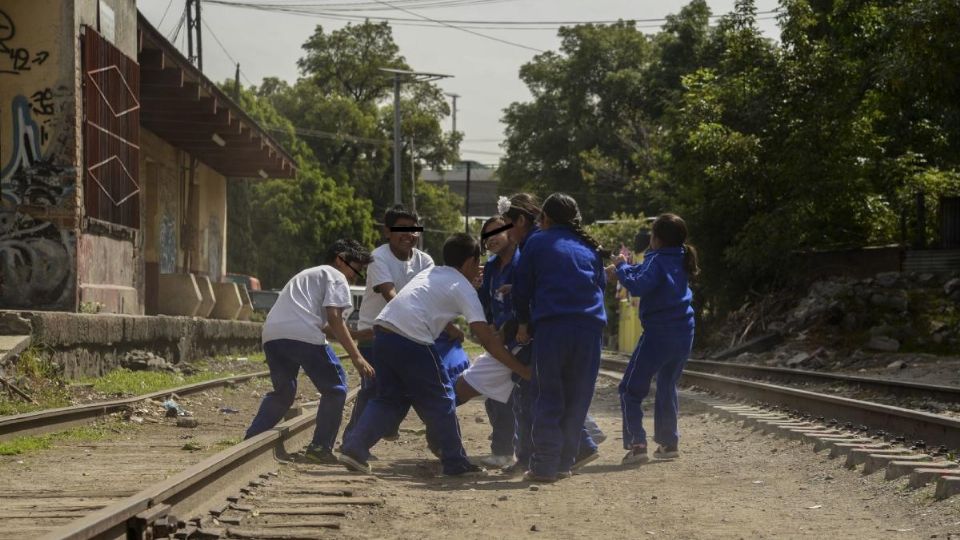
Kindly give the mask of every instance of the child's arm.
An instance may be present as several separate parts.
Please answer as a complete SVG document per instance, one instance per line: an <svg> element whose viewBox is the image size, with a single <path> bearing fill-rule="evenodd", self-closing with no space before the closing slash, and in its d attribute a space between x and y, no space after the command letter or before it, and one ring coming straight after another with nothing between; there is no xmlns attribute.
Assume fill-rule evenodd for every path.
<svg viewBox="0 0 960 540"><path fill-rule="evenodd" d="M648 294L654 290L661 280L660 270L659 265L655 263L656 254L651 254L639 265L630 265L622 261L617 262L615 273L620 282L629 292L632 296L642 297Z"/></svg>
<svg viewBox="0 0 960 540"><path fill-rule="evenodd" d="M480 343L490 355L516 373L525 380L531 379L531 368L522 364L507 350L499 337L490 328L485 322L473 322L469 326Z"/></svg>
<svg viewBox="0 0 960 540"><path fill-rule="evenodd" d="M342 318L342 314L343 308L335 307L326 307L326 314L330 331L346 350L351 359L354 366L362 377L369 378L373 378L375 373L371 365L363 358L354 342L346 325Z"/></svg>
<svg viewBox="0 0 960 540"><path fill-rule="evenodd" d="M528 324L531 317L530 305L534 283L534 266L537 255L533 252L536 245L535 239L531 238L527 243L515 270L511 293L513 299L514 311L519 325L517 336L518 342L524 344L529 342Z"/></svg>

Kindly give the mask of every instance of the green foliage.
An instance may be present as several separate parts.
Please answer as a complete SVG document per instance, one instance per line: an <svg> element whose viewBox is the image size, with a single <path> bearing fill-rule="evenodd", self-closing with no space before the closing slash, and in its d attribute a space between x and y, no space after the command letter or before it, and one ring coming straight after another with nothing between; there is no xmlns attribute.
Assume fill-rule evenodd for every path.
<svg viewBox="0 0 960 540"><path fill-rule="evenodd" d="M186 376L173 372L133 371L126 369L116 369L101 377L85 378L78 381L79 384L92 384L94 390L105 395L140 395L219 378L229 375L221 372L204 371Z"/></svg>
<svg viewBox="0 0 960 540"><path fill-rule="evenodd" d="M703 263L702 290L711 308L738 305L746 293L790 282L797 251L900 242L901 214L911 229L918 220L915 202L918 192L926 196L926 228L921 234L925 243L936 241L937 198L957 193L960 167L960 79L947 75L960 71L960 56L955 54L955 29L960 22L960 4L946 0L824 2L813 0L781 0L781 41L776 44L759 33L754 0L738 0L733 10L710 27L710 11L703 0L695 0L666 22L660 33L646 38L631 22L561 29L561 49L538 55L519 72L534 98L506 108L507 154L500 164L505 191L528 189L543 194L560 190L571 192L582 203L587 219L605 219L618 212L654 214L672 210L686 218Z"/></svg>
<svg viewBox="0 0 960 540"><path fill-rule="evenodd" d="M442 258L442 245L451 234L463 231L463 220L460 212L463 207L463 200L460 196L449 191L448 186L424 182L417 182L417 208L422 217L422 223L425 229L423 236L423 242L424 250L430 254L439 265ZM421 212L421 209L429 209L429 212Z"/></svg>
<svg viewBox="0 0 960 540"><path fill-rule="evenodd" d="M112 419L87 426L81 426L53 434L17 437L8 441L0 442L0 455L20 455L32 453L50 448L59 443L78 443L105 440L117 434L137 428L133 425L122 422L116 419Z"/></svg>

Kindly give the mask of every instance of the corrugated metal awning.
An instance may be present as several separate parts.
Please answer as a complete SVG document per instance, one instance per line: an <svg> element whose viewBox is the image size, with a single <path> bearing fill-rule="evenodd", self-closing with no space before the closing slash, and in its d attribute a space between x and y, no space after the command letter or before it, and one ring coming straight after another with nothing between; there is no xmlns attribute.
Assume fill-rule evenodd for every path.
<svg viewBox="0 0 960 540"><path fill-rule="evenodd" d="M138 59L140 66L141 125L175 146L190 154L225 176L240 177L293 177L296 171L294 159L248 115L195 67L161 34L138 12Z"/></svg>

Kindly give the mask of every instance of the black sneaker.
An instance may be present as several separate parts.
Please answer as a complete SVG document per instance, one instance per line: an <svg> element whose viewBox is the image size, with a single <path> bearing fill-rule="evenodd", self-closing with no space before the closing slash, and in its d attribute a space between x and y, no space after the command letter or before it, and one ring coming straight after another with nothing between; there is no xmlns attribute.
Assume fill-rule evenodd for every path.
<svg viewBox="0 0 960 540"><path fill-rule="evenodd" d="M466 464L462 470L454 473L444 473L443 476L448 477L465 478L487 476L488 472L485 468L472 464Z"/></svg>
<svg viewBox="0 0 960 540"><path fill-rule="evenodd" d="M313 446L307 448L304 454L304 459L311 462L321 464L338 464L339 462L337 458L330 449L322 448L312 447Z"/></svg>
<svg viewBox="0 0 960 540"><path fill-rule="evenodd" d="M598 450L593 452L582 456L579 456L571 468L571 471L575 471L594 461L600 457Z"/></svg>
<svg viewBox="0 0 960 540"><path fill-rule="evenodd" d="M507 467L501 468L501 474L507 476L513 477L523 475L526 470L526 465L522 464L518 461Z"/></svg>
<svg viewBox="0 0 960 540"><path fill-rule="evenodd" d="M680 455L677 445L669 446L659 445L653 455L654 458L659 459L677 459Z"/></svg>
<svg viewBox="0 0 960 540"><path fill-rule="evenodd" d="M647 463L649 459L646 445L634 445L627 453L624 457L621 462L622 465L637 465Z"/></svg>
<svg viewBox="0 0 960 540"><path fill-rule="evenodd" d="M560 479L558 475L551 476L541 475L537 474L532 471L526 471L523 476L523 480L530 482L537 483L553 483Z"/></svg>

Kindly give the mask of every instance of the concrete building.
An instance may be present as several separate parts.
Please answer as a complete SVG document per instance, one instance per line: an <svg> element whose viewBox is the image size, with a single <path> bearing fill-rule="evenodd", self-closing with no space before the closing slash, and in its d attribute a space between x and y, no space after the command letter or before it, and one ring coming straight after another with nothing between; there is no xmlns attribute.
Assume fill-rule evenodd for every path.
<svg viewBox="0 0 960 540"><path fill-rule="evenodd" d="M228 318L243 317L244 293L233 284L220 284L226 265L226 185L229 177L292 177L295 172L292 158L260 127L185 58L137 12L134 0L0 0L0 191L0 309L82 311L93 309L111 313L191 315Z"/></svg>
<svg viewBox="0 0 960 540"><path fill-rule="evenodd" d="M470 216L490 216L497 213L496 203L498 196L498 178L494 167L471 161L472 162L462 162L451 169L439 171L429 170L422 170L420 177L422 181L437 184L447 185L451 192L465 198L466 194L467 163L470 163Z"/></svg>

